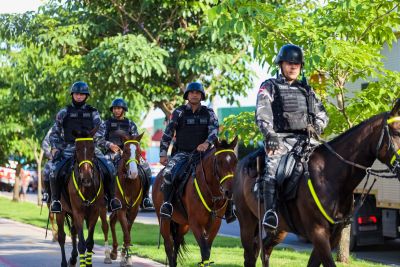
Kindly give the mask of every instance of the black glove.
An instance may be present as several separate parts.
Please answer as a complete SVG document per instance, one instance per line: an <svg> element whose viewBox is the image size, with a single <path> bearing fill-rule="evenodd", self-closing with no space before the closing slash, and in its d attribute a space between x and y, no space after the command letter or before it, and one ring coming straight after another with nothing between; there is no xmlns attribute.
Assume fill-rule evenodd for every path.
<svg viewBox="0 0 400 267"><path fill-rule="evenodd" d="M266 139L265 143L265 147L267 151L274 151L278 149L279 147L279 139L277 134L275 133L271 133Z"/></svg>

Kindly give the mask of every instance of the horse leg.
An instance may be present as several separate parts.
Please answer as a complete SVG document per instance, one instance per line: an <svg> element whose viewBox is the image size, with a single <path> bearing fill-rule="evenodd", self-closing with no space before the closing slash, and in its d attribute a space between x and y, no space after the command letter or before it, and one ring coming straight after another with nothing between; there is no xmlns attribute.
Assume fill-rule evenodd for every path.
<svg viewBox="0 0 400 267"><path fill-rule="evenodd" d="M133 224L135 218L136 218L138 211L138 209L134 210L134 208L131 208L131 211L127 213L127 224L128 222L127 231L129 239L129 244L130 248L132 246L131 241L131 231ZM129 247L128 253L129 252L128 256L126 258L126 267L132 267L133 265L132 254L133 254Z"/></svg>
<svg viewBox="0 0 400 267"><path fill-rule="evenodd" d="M121 226L123 233L124 242L123 243L123 248L122 250L120 266L130 266L126 264L128 260L127 258L130 257L130 243L131 241L129 232L128 228L127 211L124 209L122 209L117 211L117 216ZM114 248L114 243L113 246Z"/></svg>
<svg viewBox="0 0 400 267"><path fill-rule="evenodd" d="M113 241L112 246L113 248L111 252L110 256L112 260L116 260L118 255L118 242L115 228L117 220L117 217L116 212L113 212L110 216L109 221L110 219L110 225L112 236Z"/></svg>
<svg viewBox="0 0 400 267"><path fill-rule="evenodd" d="M93 234L94 236L95 227L98 216L92 215L89 220L88 230L88 234L87 238L85 242L86 248L86 267L92 267L92 259L94 243Z"/></svg>
<svg viewBox="0 0 400 267"><path fill-rule="evenodd" d="M260 248L259 240L258 235L258 219L249 212L245 211L242 208L240 211L238 210L237 214L240 227L240 233L241 241L244 251L244 267L255 267L257 258L259 254Z"/></svg>
<svg viewBox="0 0 400 267"><path fill-rule="evenodd" d="M74 226L77 228L78 236L78 249L80 261L80 265L78 266L86 266L86 247L84 235L83 230L82 223L78 223Z"/></svg>
<svg viewBox="0 0 400 267"><path fill-rule="evenodd" d="M284 231L280 231L275 234L270 236L267 236L270 235L268 232L266 239L263 243L264 255L264 261L266 264L266 266L269 266L269 260L274 247L278 244L281 243L286 236L287 234L288 233Z"/></svg>
<svg viewBox="0 0 400 267"><path fill-rule="evenodd" d="M164 240L164 246L165 252L167 256L169 265L171 267L176 267L177 265L177 261L175 257L174 256L173 237L171 233L171 223L172 223L170 219L165 219L161 218L160 221L160 231L162 236Z"/></svg>
<svg viewBox="0 0 400 267"><path fill-rule="evenodd" d="M330 239L330 235L329 230L321 226L313 227L312 231L309 235L314 247L313 251L311 255L307 266L310 267L318 266L322 263L324 267L335 267L336 265L333 259L331 252Z"/></svg>
<svg viewBox="0 0 400 267"><path fill-rule="evenodd" d="M190 229L191 229L200 248L201 256L201 261L202 263L207 262L209 261L210 255L210 251L206 238L204 234L204 230L202 226L195 222L191 222L190 225Z"/></svg>
<svg viewBox="0 0 400 267"><path fill-rule="evenodd" d="M58 242L60 246L62 257L61 267L67 267L67 262L65 252L65 239L66 235L64 229L64 222L65 214L63 213L61 213L56 216L56 217L58 228Z"/></svg>
<svg viewBox="0 0 400 267"><path fill-rule="evenodd" d="M78 253L77 248L77 233L76 229L74 225L72 225L71 228L71 233L72 247L71 256L68 262L68 266L70 267L74 267L76 266Z"/></svg>
<svg viewBox="0 0 400 267"><path fill-rule="evenodd" d="M107 264L111 264L112 262L110 255L111 252L108 241L108 234L109 228L107 220L106 208L105 207L101 207L103 208L100 208L100 215L102 231L104 236L105 248L105 254L104 263Z"/></svg>
<svg viewBox="0 0 400 267"><path fill-rule="evenodd" d="M175 224L175 227L177 227L177 230L175 235L173 235L174 255L173 256L177 263L180 252L181 247L181 245L184 250L185 246L184 235L188 232L189 228L189 226L187 225L180 225L176 223L172 222L173 223Z"/></svg>
<svg viewBox="0 0 400 267"><path fill-rule="evenodd" d="M52 232L52 236L53 236L52 240L53 242L57 242L57 237L58 235L55 221L54 214L55 213L50 213L49 218L51 226Z"/></svg>

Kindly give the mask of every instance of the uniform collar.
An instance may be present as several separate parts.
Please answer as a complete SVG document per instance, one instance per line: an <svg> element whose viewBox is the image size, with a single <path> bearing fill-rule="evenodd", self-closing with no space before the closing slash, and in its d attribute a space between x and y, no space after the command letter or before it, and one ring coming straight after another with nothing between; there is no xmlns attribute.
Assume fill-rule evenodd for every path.
<svg viewBox="0 0 400 267"><path fill-rule="evenodd" d="M280 83L285 84L286 84L290 86L301 86L301 82L297 79L291 84L289 85L289 83L287 81L286 77L281 74L280 73L277 79Z"/></svg>
<svg viewBox="0 0 400 267"><path fill-rule="evenodd" d="M85 103L81 106L76 106L72 101L71 104L74 108L81 109L82 109L86 108L87 104Z"/></svg>
<svg viewBox="0 0 400 267"><path fill-rule="evenodd" d="M188 110L192 110L192 106L189 102L185 105L185 109ZM200 111L202 107L201 103L199 107L195 112L196 112Z"/></svg>

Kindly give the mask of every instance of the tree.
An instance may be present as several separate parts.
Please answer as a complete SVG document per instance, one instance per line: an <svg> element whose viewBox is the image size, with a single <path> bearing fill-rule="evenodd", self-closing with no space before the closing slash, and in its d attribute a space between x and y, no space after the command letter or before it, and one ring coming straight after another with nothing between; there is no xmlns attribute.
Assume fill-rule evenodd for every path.
<svg viewBox="0 0 400 267"><path fill-rule="evenodd" d="M398 85L400 78L399 73L385 69L380 52L384 44L390 46L397 40L396 32L400 29L400 17L398 12L399 2L382 0L369 1L365 0L340 0L323 3L319 1L307 1L279 0L268 2L252 0L226 0L209 12L210 19L219 30L221 36L234 33L251 36L255 57L262 63L267 63L273 67L272 60L277 53L277 49L286 43L294 43L304 48L306 60L305 69L306 76L312 77L311 82L326 104L331 119L325 135L338 134L376 113L386 111L395 98L399 97L400 89ZM358 79L371 80L367 89L357 93L352 92L346 87L349 82L353 82ZM227 119L225 125L228 133L234 123L240 121L246 123L254 119L248 114L237 118L233 117ZM242 137L246 139L254 128L250 127L241 131ZM348 261L348 251L340 254L340 261ZM349 250L342 247L338 249ZM259 135L255 137L261 139Z"/></svg>

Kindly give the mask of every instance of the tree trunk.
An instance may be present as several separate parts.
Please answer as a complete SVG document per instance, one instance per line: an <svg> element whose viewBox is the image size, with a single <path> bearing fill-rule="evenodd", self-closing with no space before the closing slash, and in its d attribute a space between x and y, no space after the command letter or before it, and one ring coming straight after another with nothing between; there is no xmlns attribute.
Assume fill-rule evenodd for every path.
<svg viewBox="0 0 400 267"><path fill-rule="evenodd" d="M337 252L337 261L343 263L349 263L349 259L350 253L349 249L350 245L350 225L347 225L342 231L341 236L340 243L339 241Z"/></svg>
<svg viewBox="0 0 400 267"><path fill-rule="evenodd" d="M19 194L21 185L21 180L20 176L22 165L22 164L18 162L16 169L15 178L15 182L13 192L13 197L12 201L17 202L21 201L20 200Z"/></svg>

